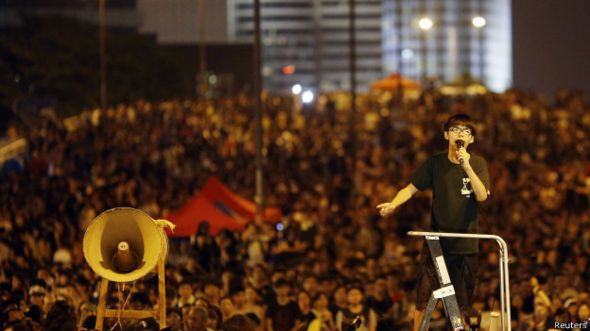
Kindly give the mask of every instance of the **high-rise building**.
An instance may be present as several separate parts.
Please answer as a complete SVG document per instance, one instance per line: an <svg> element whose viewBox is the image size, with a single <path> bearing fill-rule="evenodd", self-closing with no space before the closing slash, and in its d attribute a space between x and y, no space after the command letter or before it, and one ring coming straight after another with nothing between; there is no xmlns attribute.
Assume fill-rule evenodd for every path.
<svg viewBox="0 0 590 331"><path fill-rule="evenodd" d="M367 90L370 82L397 71L413 79L437 78L445 82L452 82L462 76L469 76L484 83L494 90L503 90L511 85L511 29L510 0L355 0L355 25L357 82L358 90ZM348 89L350 85L349 36L349 0L261 0L262 59L265 89L277 91L286 91L296 84L327 90ZM253 38L253 0L228 0L228 35L232 42L251 42ZM419 22L422 18L426 18L421 29Z"/></svg>
<svg viewBox="0 0 590 331"><path fill-rule="evenodd" d="M511 27L510 0L456 0L452 1L424 0L383 0L383 60L385 72L399 72L403 75L417 79L428 77L437 78L444 82L452 82L463 76L468 76L483 83L494 90L503 90L511 85Z"/></svg>
<svg viewBox="0 0 590 331"><path fill-rule="evenodd" d="M493 90L500 91L512 85L511 0L354 0L355 25L356 85L359 91L367 90L371 82L395 72L414 79L434 78L446 82L452 82L465 75L481 81ZM261 0L262 68L264 88L273 91L290 91L293 85L300 84L306 89L311 88L324 91L348 90L350 86L350 0ZM253 43L254 18L253 0L107 0L107 26L134 29L141 33L154 34L159 44L212 44ZM40 15L59 14L93 22L97 21L97 0L0 0L0 26L19 24L18 11L24 9Z"/></svg>
<svg viewBox="0 0 590 331"><path fill-rule="evenodd" d="M348 89L350 85L349 70L349 13L348 0L261 0L262 57L264 87L271 90L288 90L295 84L326 90ZM361 88L373 80L382 76L382 40L381 36L382 0L357 1L355 6L357 84ZM253 39L253 0L229 0L230 41L248 41Z"/></svg>

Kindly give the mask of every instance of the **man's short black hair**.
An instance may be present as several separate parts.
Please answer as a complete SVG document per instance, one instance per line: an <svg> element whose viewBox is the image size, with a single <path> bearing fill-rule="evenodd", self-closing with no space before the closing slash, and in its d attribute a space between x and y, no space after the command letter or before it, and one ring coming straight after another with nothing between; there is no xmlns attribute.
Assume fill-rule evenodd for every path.
<svg viewBox="0 0 590 331"><path fill-rule="evenodd" d="M77 317L75 312L73 308L67 302L57 300L51 307L45 318L43 325L43 330L50 331L73 331L77 330Z"/></svg>
<svg viewBox="0 0 590 331"><path fill-rule="evenodd" d="M346 286L346 290L348 294L351 291L356 289L364 295L365 293L365 291L361 284L358 282L351 282Z"/></svg>
<svg viewBox="0 0 590 331"><path fill-rule="evenodd" d="M96 315L90 315L92 316L87 316L84 320L82 324L82 328L90 330L95 328L96 322Z"/></svg>
<svg viewBox="0 0 590 331"><path fill-rule="evenodd" d="M448 118L448 119L444 125L444 131L449 131L450 128L455 126L462 125L467 127L471 130L471 134L472 136L476 136L476 129L474 124L469 116L465 114L457 114Z"/></svg>
<svg viewBox="0 0 590 331"><path fill-rule="evenodd" d="M229 296L233 296L241 292L245 292L245 290L244 286L239 285L235 285L231 287L230 286L229 292Z"/></svg>
<svg viewBox="0 0 590 331"><path fill-rule="evenodd" d="M222 286L222 285L221 281L210 277L208 277L204 280L203 285L203 289L208 286L211 285L216 286L214 287L221 288Z"/></svg>
<svg viewBox="0 0 590 331"><path fill-rule="evenodd" d="M277 288L283 287L287 287L291 288L291 284L290 282L286 280L281 278L282 279L278 279L274 284L274 287Z"/></svg>
<svg viewBox="0 0 590 331"><path fill-rule="evenodd" d="M256 327L260 326L261 323L260 318L254 313L250 312L245 314L245 317L249 318L255 325Z"/></svg>
<svg viewBox="0 0 590 331"><path fill-rule="evenodd" d="M253 321L247 317L240 314L238 314L231 317L227 320L223 322L221 329L224 331L255 331L256 327Z"/></svg>

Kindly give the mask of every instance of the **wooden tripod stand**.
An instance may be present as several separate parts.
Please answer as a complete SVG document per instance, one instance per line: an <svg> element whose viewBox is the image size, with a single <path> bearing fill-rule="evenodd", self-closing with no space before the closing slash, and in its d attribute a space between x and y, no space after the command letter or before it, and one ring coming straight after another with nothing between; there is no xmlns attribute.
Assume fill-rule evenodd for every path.
<svg viewBox="0 0 590 331"><path fill-rule="evenodd" d="M158 310L134 310L106 309L106 304L109 284L109 280L105 278L102 279L99 295L99 302L97 310L97 315L95 328L99 331L103 331L104 321L104 317L111 318L132 319L140 319L150 317L159 318L159 325L161 329L166 327L166 304L165 281L165 263L163 259L160 259L157 264L158 286Z"/></svg>

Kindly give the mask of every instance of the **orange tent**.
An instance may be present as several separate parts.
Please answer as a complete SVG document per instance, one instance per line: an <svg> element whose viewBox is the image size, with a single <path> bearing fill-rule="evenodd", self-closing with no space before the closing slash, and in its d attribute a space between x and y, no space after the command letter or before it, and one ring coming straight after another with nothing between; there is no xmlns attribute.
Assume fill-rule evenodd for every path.
<svg viewBox="0 0 590 331"><path fill-rule="evenodd" d="M371 86L371 91L393 91L399 89L401 84L401 88L405 90L416 90L420 89L420 84L416 81L403 77L398 73L394 73L394 74L372 83Z"/></svg>

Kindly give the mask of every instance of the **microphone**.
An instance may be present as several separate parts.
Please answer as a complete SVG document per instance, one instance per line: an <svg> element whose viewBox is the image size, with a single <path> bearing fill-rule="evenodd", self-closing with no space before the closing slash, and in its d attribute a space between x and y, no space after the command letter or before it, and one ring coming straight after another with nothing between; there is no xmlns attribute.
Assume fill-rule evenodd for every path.
<svg viewBox="0 0 590 331"><path fill-rule="evenodd" d="M455 141L457 148L458 149L464 148L464 141L460 139L459 139ZM464 161L461 157L459 160L460 161L460 165L462 166L464 165Z"/></svg>

